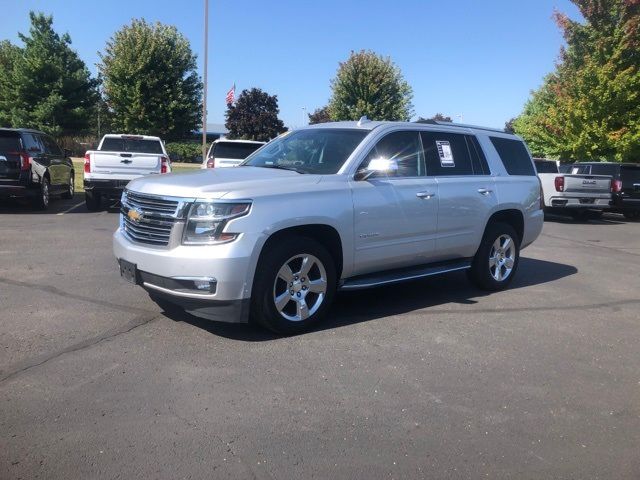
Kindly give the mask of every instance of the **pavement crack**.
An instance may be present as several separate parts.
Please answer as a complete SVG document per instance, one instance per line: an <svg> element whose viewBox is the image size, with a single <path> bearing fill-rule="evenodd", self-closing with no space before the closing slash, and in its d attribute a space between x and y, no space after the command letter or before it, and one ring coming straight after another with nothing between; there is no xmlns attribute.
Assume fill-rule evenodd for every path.
<svg viewBox="0 0 640 480"><path fill-rule="evenodd" d="M133 307L126 306L106 301L99 300L86 296L72 293L61 290L53 286L19 281L0 277L0 282L9 285L34 289L71 299L89 303L128 313L142 314L143 313L150 313L149 310Z"/></svg>
<svg viewBox="0 0 640 480"><path fill-rule="evenodd" d="M58 358L66 354L84 350L96 345L132 331L151 322L162 315L159 313L146 313L138 315L125 324L119 327L115 327L97 336L78 342L58 351L46 354L20 362L7 368L0 378L0 384L17 376L31 369L42 365L50 361Z"/></svg>

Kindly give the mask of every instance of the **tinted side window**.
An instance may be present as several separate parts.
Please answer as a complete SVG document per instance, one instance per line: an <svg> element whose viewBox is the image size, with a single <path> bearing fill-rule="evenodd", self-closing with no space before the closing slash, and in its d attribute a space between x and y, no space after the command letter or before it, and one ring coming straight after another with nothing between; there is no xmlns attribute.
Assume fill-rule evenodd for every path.
<svg viewBox="0 0 640 480"><path fill-rule="evenodd" d="M37 136L33 134L29 133L23 133L22 137L25 150L30 153L41 153L43 149Z"/></svg>
<svg viewBox="0 0 640 480"><path fill-rule="evenodd" d="M420 145L420 140L418 132L402 131L391 133L382 138L369 153L361 166L364 169L372 159L381 158L397 160L398 170L394 176L399 177L412 177L425 175L424 161Z"/></svg>
<svg viewBox="0 0 640 480"><path fill-rule="evenodd" d="M534 167L526 147L522 141L498 137L489 137L497 151L509 175L536 175Z"/></svg>
<svg viewBox="0 0 640 480"><path fill-rule="evenodd" d="M542 160L534 160L535 166L538 173L558 173L558 169L555 162Z"/></svg>
<svg viewBox="0 0 640 480"><path fill-rule="evenodd" d="M42 144L43 142L46 153L54 155L62 155L62 152L53 139L47 136L41 136Z"/></svg>
<svg viewBox="0 0 640 480"><path fill-rule="evenodd" d="M432 176L473 175L473 169L470 155L465 136L461 134L457 134L441 132L421 132L423 146L427 169L427 175Z"/></svg>
<svg viewBox="0 0 640 480"><path fill-rule="evenodd" d="M591 167L591 174L596 175L607 175L616 176L618 169L616 165L608 165L604 164L604 165L593 164Z"/></svg>
<svg viewBox="0 0 640 480"><path fill-rule="evenodd" d="M471 135L466 135L469 151L471 155L474 173L476 175L490 175L490 170L486 158L482 149L476 137Z"/></svg>

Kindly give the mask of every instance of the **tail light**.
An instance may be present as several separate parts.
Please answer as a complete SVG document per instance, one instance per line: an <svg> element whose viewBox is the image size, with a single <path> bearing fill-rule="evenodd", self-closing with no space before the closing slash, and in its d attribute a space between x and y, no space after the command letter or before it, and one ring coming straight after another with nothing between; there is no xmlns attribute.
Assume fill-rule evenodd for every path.
<svg viewBox="0 0 640 480"><path fill-rule="evenodd" d="M215 168L215 158L212 157L208 159L206 165L207 168Z"/></svg>
<svg viewBox="0 0 640 480"><path fill-rule="evenodd" d="M27 153L20 153L21 163L20 167L22 171L26 171L30 169L31 163L31 159Z"/></svg>
<svg viewBox="0 0 640 480"><path fill-rule="evenodd" d="M91 170L90 155L89 153L85 153L84 158L84 173L90 173Z"/></svg>
<svg viewBox="0 0 640 480"><path fill-rule="evenodd" d="M162 156L161 159L161 169L160 173L163 174L169 173L168 172L169 159L165 156Z"/></svg>
<svg viewBox="0 0 640 480"><path fill-rule="evenodd" d="M561 192L563 192L565 187L565 178L562 176L557 176L559 177L555 177L555 187L556 191Z"/></svg>
<svg viewBox="0 0 640 480"><path fill-rule="evenodd" d="M614 193L618 193L622 191L622 181L618 179L612 179L611 184L611 191Z"/></svg>

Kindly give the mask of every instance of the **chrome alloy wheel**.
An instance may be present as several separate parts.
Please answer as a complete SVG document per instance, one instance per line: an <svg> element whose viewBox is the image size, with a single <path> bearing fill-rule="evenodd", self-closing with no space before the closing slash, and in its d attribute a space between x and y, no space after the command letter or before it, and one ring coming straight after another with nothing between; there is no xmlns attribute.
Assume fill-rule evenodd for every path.
<svg viewBox="0 0 640 480"><path fill-rule="evenodd" d="M515 265L516 251L513 239L508 234L501 234L492 245L489 257L489 267L491 275L495 280L500 282L506 280L510 275Z"/></svg>
<svg viewBox="0 0 640 480"><path fill-rule="evenodd" d="M75 190L75 181L73 176L70 176L69 185L69 196L72 197L74 196Z"/></svg>
<svg viewBox="0 0 640 480"><path fill-rule="evenodd" d="M46 208L49 204L50 197L49 190L49 185L47 181L43 179L42 182L41 193L41 197L42 205Z"/></svg>
<svg viewBox="0 0 640 480"><path fill-rule="evenodd" d="M326 296L327 290L327 277L325 267L317 257L309 254L299 254L286 261L279 270L274 283L273 292L273 299L276 309L282 317L290 321L300 321L305 320L314 314L320 307Z"/></svg>

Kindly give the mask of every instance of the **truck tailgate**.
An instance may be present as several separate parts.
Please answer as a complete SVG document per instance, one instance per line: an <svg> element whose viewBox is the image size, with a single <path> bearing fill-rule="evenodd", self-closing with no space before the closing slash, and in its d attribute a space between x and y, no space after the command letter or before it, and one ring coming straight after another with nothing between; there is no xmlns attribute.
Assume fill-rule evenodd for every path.
<svg viewBox="0 0 640 480"><path fill-rule="evenodd" d="M112 152L95 151L91 153L91 169L92 173L106 173L130 175L145 175L154 173L159 174L161 171L161 155L156 154L136 153Z"/></svg>
<svg viewBox="0 0 640 480"><path fill-rule="evenodd" d="M597 175L578 175L564 174L565 181L564 192L571 193L596 194L610 194L611 190L611 176Z"/></svg>

